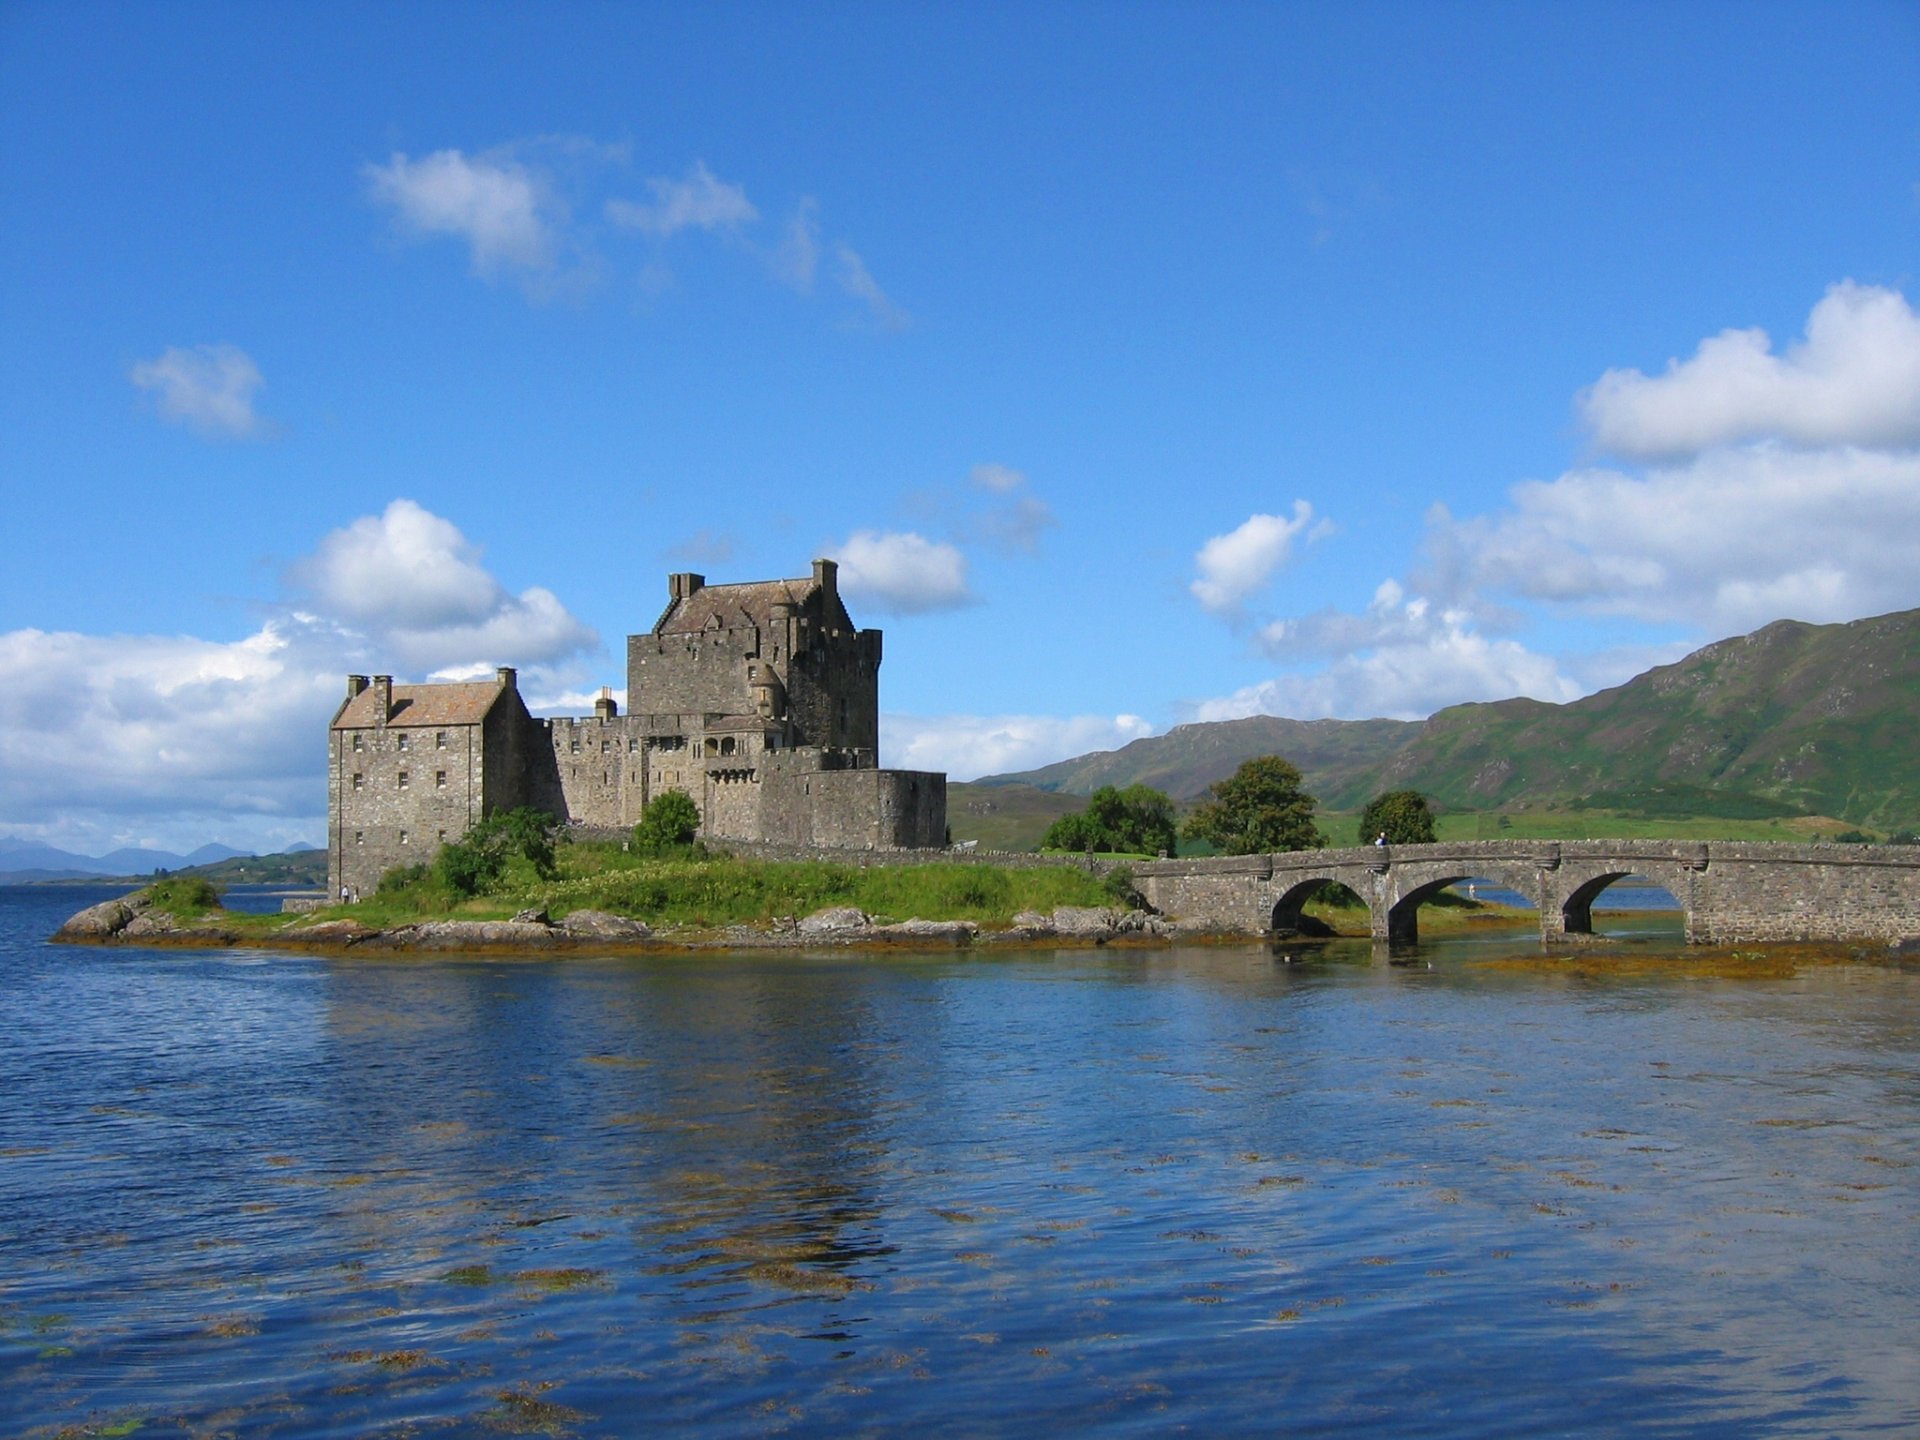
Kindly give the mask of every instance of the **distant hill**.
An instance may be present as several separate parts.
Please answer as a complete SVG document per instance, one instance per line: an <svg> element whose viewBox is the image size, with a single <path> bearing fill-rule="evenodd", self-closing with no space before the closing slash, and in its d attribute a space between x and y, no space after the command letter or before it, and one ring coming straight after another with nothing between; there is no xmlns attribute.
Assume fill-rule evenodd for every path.
<svg viewBox="0 0 1920 1440"><path fill-rule="evenodd" d="M1721 643L1565 706L1524 699L1450 707L1422 722L1249 719L1179 726L1165 734L1028 772L983 778L975 788L1023 785L1081 798L1103 784L1147 783L1189 802L1254 755L1282 754L1301 769L1306 787L1326 810L1354 810L1384 790L1411 786L1451 809L1478 810L1588 807L1653 816L1708 815L1739 818L1812 813L1885 829L1920 822L1920 609L1839 625L1815 626L1787 620Z"/></svg>
<svg viewBox="0 0 1920 1440"><path fill-rule="evenodd" d="M89 856L34 842L0 838L0 884L22 884L98 878L144 878L159 870L205 874L222 883L232 883L243 871L247 880L279 881L283 875L303 877L295 883L305 883L318 856L319 883L325 883L325 851L300 845L274 856L256 856L223 844L208 844L186 854L143 848L121 848L102 856Z"/></svg>

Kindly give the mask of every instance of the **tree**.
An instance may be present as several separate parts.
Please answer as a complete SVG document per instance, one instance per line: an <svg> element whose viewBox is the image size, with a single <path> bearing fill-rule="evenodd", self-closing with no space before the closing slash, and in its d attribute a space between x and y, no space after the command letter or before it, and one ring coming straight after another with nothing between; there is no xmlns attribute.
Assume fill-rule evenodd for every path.
<svg viewBox="0 0 1920 1440"><path fill-rule="evenodd" d="M684 790L670 789L655 797L647 806L639 823L633 829L633 844L635 849L644 852L655 852L691 844L698 830L702 817L690 796Z"/></svg>
<svg viewBox="0 0 1920 1440"><path fill-rule="evenodd" d="M1177 841L1173 802L1163 793L1140 783L1121 790L1108 785L1093 792L1084 810L1055 821L1041 841L1042 849L1154 855L1162 850L1172 853Z"/></svg>
<svg viewBox="0 0 1920 1440"><path fill-rule="evenodd" d="M555 872L553 837L559 822L540 810L525 807L486 816L459 841L443 846L434 862L435 871L451 892L464 897L486 892L500 879L509 860L517 856L525 858L541 878L551 878Z"/></svg>
<svg viewBox="0 0 1920 1440"><path fill-rule="evenodd" d="M1209 788L1212 799L1202 803L1187 819L1183 833L1190 838L1205 840L1224 854L1253 854L1316 848L1326 843L1313 822L1316 800L1301 790L1301 776L1296 767L1277 755L1246 760L1232 777Z"/></svg>
<svg viewBox="0 0 1920 1440"><path fill-rule="evenodd" d="M1382 834L1389 844L1434 843L1436 838L1434 819L1427 798L1420 792L1408 789L1384 793L1365 806L1358 825L1359 844L1371 844Z"/></svg>

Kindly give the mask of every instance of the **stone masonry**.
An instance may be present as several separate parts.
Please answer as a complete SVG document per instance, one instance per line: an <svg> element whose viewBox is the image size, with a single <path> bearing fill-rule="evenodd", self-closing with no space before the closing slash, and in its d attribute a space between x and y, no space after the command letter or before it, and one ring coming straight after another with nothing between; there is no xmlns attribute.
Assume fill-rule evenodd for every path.
<svg viewBox="0 0 1920 1440"><path fill-rule="evenodd" d="M502 668L492 682L397 686L390 677L349 676L348 694L330 726L330 885L333 893L367 894L390 867L424 861L487 813L529 805L583 827L630 828L657 794L680 789L696 802L704 838L856 850L938 848L946 842L946 776L877 768L879 630L856 630L838 593L835 562L818 560L810 578L716 585L691 572L669 577L669 604L650 631L628 637L628 714L603 690L592 716L544 720L531 717L518 693L515 671Z"/></svg>
<svg viewBox="0 0 1920 1440"><path fill-rule="evenodd" d="M1369 905L1372 935L1383 942L1416 939L1418 907L1448 886L1472 879L1493 881L1526 896L1539 908L1542 941L1549 943L1592 931L1592 907L1608 886L1629 875L1640 875L1666 888L1684 909L1688 943L1719 945L1768 941L1899 940L1920 936L1920 846L1592 840L1557 842L1500 841L1366 847L1149 862L1133 868L1134 883L1156 909L1192 923L1249 933L1293 933L1303 905L1323 881L1338 881Z"/></svg>

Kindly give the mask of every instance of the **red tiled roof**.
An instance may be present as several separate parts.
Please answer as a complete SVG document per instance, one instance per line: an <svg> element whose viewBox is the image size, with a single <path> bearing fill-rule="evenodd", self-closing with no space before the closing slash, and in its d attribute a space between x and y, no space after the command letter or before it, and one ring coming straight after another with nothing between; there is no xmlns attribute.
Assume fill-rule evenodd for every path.
<svg viewBox="0 0 1920 1440"><path fill-rule="evenodd" d="M507 689L496 681L392 686L392 704L385 723L398 726L468 725L480 723ZM373 684L347 702L331 726L338 729L372 728L380 723L378 690Z"/></svg>

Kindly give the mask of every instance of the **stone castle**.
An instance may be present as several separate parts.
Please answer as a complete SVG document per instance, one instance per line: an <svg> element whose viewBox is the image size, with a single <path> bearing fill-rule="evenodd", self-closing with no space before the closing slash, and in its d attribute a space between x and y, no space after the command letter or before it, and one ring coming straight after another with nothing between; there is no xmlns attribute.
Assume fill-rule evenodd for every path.
<svg viewBox="0 0 1920 1440"><path fill-rule="evenodd" d="M527 710L510 667L484 682L396 685L390 676L352 676L329 730L329 868L331 893L368 894L393 866L424 862L487 814L530 805L578 826L606 830L632 827L653 798L672 789L688 793L700 811L703 838L820 848L901 849L942 846L946 830L946 778L943 774L877 768L879 630L856 630L838 593L836 563L819 559L808 578L712 586L693 572L669 576L669 604L650 631L628 637L626 715L604 688L591 717L536 719Z"/></svg>

